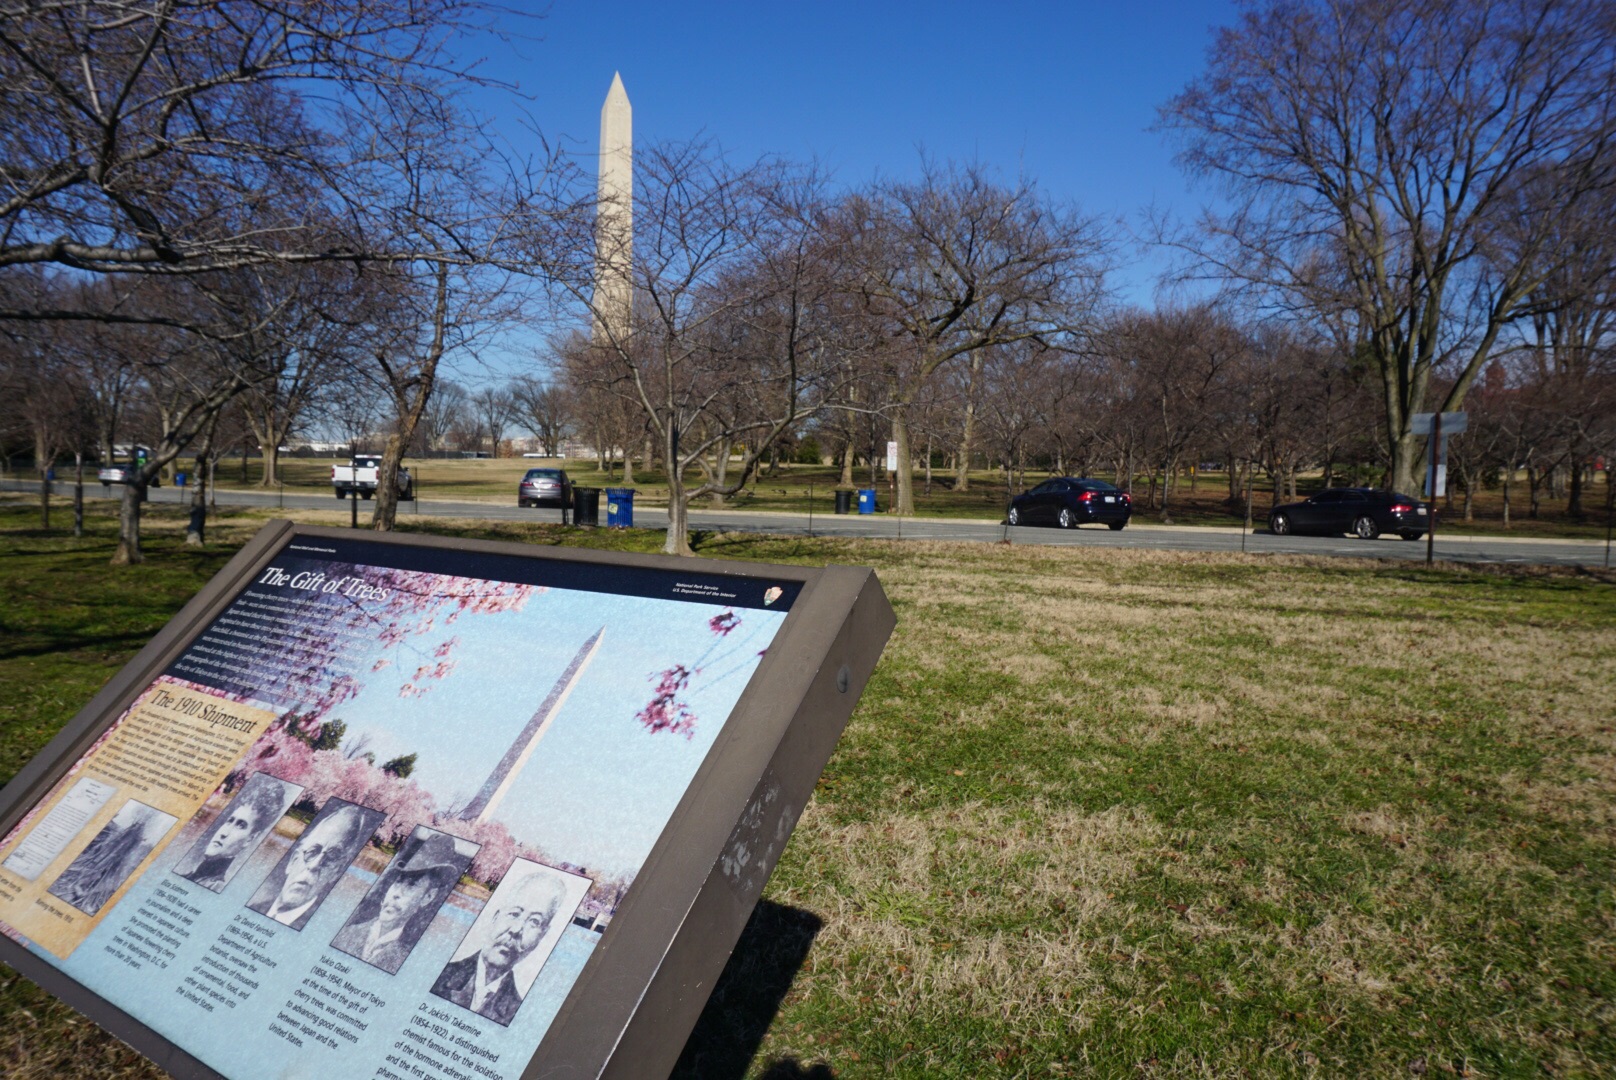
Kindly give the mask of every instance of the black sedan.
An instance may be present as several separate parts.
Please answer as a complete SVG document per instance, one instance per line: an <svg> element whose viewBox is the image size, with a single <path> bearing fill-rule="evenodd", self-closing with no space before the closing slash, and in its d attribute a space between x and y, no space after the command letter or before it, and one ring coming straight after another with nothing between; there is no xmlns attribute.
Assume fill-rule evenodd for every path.
<svg viewBox="0 0 1616 1080"><path fill-rule="evenodd" d="M1099 480L1067 477L1048 480L1012 499L1007 515L1009 525L1034 525L1047 524L1070 528L1087 523L1103 523L1113 530L1121 530L1127 525L1131 514L1131 496L1111 484Z"/></svg>
<svg viewBox="0 0 1616 1080"><path fill-rule="evenodd" d="M1276 535L1306 534L1337 535L1349 533L1363 539L1374 539L1385 533L1393 533L1406 540L1419 540L1429 528L1432 511L1429 505L1400 493L1367 488L1331 488L1313 495L1305 501L1276 507L1269 515L1269 530Z"/></svg>

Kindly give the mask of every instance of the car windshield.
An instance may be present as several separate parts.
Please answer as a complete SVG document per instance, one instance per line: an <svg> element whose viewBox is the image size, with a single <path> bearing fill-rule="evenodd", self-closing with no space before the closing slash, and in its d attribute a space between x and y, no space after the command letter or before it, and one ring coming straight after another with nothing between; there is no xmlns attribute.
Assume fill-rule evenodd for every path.
<svg viewBox="0 0 1616 1080"><path fill-rule="evenodd" d="M560 479L561 475L560 470L552 469L530 469L526 474L525 479L531 480L538 479Z"/></svg>
<svg viewBox="0 0 1616 1080"><path fill-rule="evenodd" d="M1107 482L1095 480L1083 480L1076 482L1077 486L1082 489L1101 492L1114 492L1120 490L1113 485Z"/></svg>
<svg viewBox="0 0 1616 1080"><path fill-rule="evenodd" d="M1419 501L1412 497L1401 493L1391 492L1388 497L1392 502L1401 503L1415 504Z"/></svg>

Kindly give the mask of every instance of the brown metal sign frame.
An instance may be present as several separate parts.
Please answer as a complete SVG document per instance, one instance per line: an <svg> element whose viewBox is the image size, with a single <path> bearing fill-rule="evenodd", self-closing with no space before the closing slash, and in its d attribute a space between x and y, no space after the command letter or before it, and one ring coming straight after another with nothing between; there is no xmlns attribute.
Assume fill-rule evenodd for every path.
<svg viewBox="0 0 1616 1080"><path fill-rule="evenodd" d="M820 568L689 559L441 537L376 533L366 541L554 561L802 583L801 592L556 1016L521 1074L522 1078L664 1077L670 1071L725 964L896 624L894 615L873 570L835 566ZM160 674L294 538L353 539L353 532L276 521L268 524L0 791L0 836L6 835ZM1 959L181 1080L223 1076L164 1036L9 938L0 935Z"/></svg>

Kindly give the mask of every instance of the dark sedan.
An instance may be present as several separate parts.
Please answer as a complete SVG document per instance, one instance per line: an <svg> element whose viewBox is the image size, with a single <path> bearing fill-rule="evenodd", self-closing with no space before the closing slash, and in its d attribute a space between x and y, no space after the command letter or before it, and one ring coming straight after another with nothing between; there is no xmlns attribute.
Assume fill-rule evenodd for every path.
<svg viewBox="0 0 1616 1080"><path fill-rule="evenodd" d="M1306 534L1337 535L1349 533L1363 539L1374 539L1385 533L1393 533L1406 540L1419 540L1428 530L1432 512L1429 505L1400 493L1367 488L1333 488L1317 493L1304 501L1277 507L1269 515L1269 530L1276 535Z"/></svg>
<svg viewBox="0 0 1616 1080"><path fill-rule="evenodd" d="M1010 525L1057 525L1063 528L1071 528L1088 523L1103 523L1113 530L1121 530L1127 525L1131 515L1131 496L1111 484L1098 480L1066 477L1051 479L1012 499L1006 519Z"/></svg>
<svg viewBox="0 0 1616 1080"><path fill-rule="evenodd" d="M571 483L565 471L557 468L533 468L528 470L519 484L518 503L519 507L546 506L569 507L571 502Z"/></svg>

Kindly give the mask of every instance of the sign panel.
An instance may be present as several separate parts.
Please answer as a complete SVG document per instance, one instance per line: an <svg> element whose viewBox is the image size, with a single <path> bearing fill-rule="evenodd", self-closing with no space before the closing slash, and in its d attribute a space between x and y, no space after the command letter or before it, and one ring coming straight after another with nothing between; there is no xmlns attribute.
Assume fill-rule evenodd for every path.
<svg viewBox="0 0 1616 1080"><path fill-rule="evenodd" d="M898 445L896 441L887 441L885 468L889 471L896 471L898 464Z"/></svg>
<svg viewBox="0 0 1616 1080"><path fill-rule="evenodd" d="M0 954L178 1074L240 1078L303 1075L505 1080L550 1067L576 1075L667 1071L705 997L685 993L682 981L706 968L709 990L893 623L869 572L752 566L352 534L277 524L260 536L0 797ZM739 922L731 908L699 943L682 924L766 788L765 844L742 838ZM634 1036L647 1005L689 1017L676 1042ZM831 672L824 661L862 609L864 654ZM657 971L682 933L695 957L674 974ZM841 677L827 708L801 708L816 687ZM785 753L788 735L815 748Z"/></svg>
<svg viewBox="0 0 1616 1080"><path fill-rule="evenodd" d="M1468 412L1456 411L1442 414L1441 428L1444 435L1460 434L1467 430L1468 422ZM1429 436L1432 432L1434 413L1415 413L1411 418L1411 435Z"/></svg>

